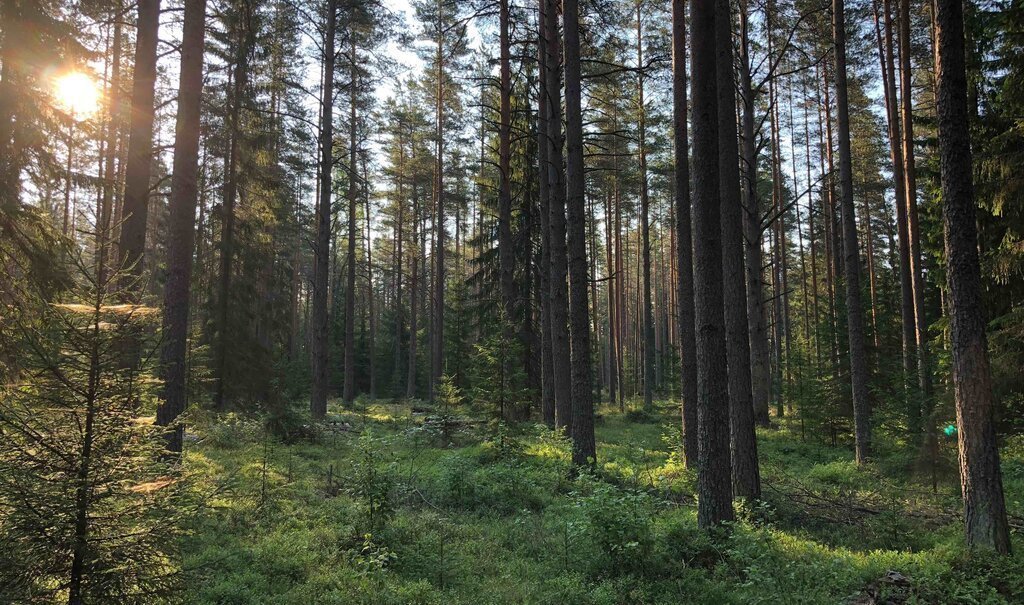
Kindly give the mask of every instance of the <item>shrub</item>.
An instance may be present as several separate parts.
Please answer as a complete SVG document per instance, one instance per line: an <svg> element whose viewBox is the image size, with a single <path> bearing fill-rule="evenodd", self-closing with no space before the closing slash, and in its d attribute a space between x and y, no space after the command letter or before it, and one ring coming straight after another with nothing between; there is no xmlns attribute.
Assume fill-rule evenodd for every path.
<svg viewBox="0 0 1024 605"><path fill-rule="evenodd" d="M601 556L595 563L597 573L643 573L650 559L654 542L652 520L655 510L655 505L651 497L643 491L625 490L583 475L579 481L579 489L576 494L578 511L587 530L586 534L596 545Z"/></svg>
<svg viewBox="0 0 1024 605"><path fill-rule="evenodd" d="M395 511L395 500L393 496L395 467L394 461L389 461L385 453L389 451L390 446L385 439L376 437L368 430L359 437L350 479L349 493L361 504L367 525L372 530L379 530Z"/></svg>

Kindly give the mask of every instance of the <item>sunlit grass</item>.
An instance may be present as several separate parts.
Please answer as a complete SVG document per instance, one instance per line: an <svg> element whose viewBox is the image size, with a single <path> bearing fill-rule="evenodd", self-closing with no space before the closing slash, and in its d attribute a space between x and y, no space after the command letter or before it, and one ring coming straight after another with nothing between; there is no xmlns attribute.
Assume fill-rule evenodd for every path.
<svg viewBox="0 0 1024 605"><path fill-rule="evenodd" d="M186 457L189 471L203 479L196 488L217 494L206 514L195 520L185 565L201 569L191 603L555 603L559 605L618 603L839 603L892 569L911 577L923 603L1006 603L985 574L1004 579L1023 566L1019 558L990 572L965 566L958 522L936 526L888 515L849 525L794 518L785 498L767 489L768 506L780 509L766 519L743 512L730 538L700 546L695 519L695 472L684 467L674 442L678 413L664 402L653 419L602 407L597 427L599 480L649 494L656 505L651 517L652 557L641 575L602 572L581 505L580 485L569 477L569 442L540 427L523 427L511 433L520 453L505 454L492 439L494 425L473 424L456 444L447 447L415 435L425 413L412 413L412 404L360 401L349 410L332 401L328 422L347 423L350 428L324 434L317 442L299 441L290 445L269 439L255 421L196 427L201 441ZM823 494L847 494L922 513L948 506L949 484L934 496L905 477L888 473L886 463L857 469L849 449L807 439L786 422L758 431L763 480L783 491L799 486ZM396 478L395 515L372 536L373 543L396 557L383 571L367 566L360 552L366 531L358 498L351 493L360 435L368 430L381 440L381 468L389 467ZM1008 500L1020 501L1020 447L1006 453Z"/></svg>

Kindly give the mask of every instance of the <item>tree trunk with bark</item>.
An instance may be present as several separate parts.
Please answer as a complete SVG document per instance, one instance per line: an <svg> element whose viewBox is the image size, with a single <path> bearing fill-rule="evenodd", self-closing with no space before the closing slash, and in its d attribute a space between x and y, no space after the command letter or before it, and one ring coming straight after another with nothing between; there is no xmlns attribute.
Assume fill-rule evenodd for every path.
<svg viewBox="0 0 1024 605"><path fill-rule="evenodd" d="M327 406L329 345L328 340L328 306L329 266L331 235L331 208L333 149L333 99L335 56L335 39L337 19L337 0L328 0L323 60L323 75L320 112L321 116L319 139L320 150L319 165L319 181L320 187L315 215L316 229L314 249L312 292L312 305L310 321L310 349L312 374L311 387L311 414L314 419L322 419L326 414Z"/></svg>
<svg viewBox="0 0 1024 605"><path fill-rule="evenodd" d="M538 62L539 66L538 89L538 164L541 248L539 272L540 276L541 328L541 413L543 422L550 428L555 428L555 404L551 312L551 274L550 270L551 262L550 200L552 196L549 163L549 108L548 93L549 71L553 68L548 62L546 18L549 0L538 0Z"/></svg>
<svg viewBox="0 0 1024 605"><path fill-rule="evenodd" d="M743 212L742 216L744 237L744 267L746 283L746 300L750 347L750 367L752 403L756 424L768 427L771 383L770 353L768 337L767 315L763 290L763 264L761 214L757 191L757 144L755 138L755 93L752 83L752 67L750 55L749 22L749 4L745 1L740 3L740 80L742 115Z"/></svg>
<svg viewBox="0 0 1024 605"><path fill-rule="evenodd" d="M588 293L589 281L587 251L583 133L581 97L580 25L577 0L565 0L563 4L564 13L565 89L567 166L566 171L566 204L568 216L567 242L569 266L570 292L571 381L572 421L570 434L572 438L572 463L577 467L592 466L596 459L593 405Z"/></svg>
<svg viewBox="0 0 1024 605"><path fill-rule="evenodd" d="M844 0L833 0L833 33L835 44L835 79L838 134L840 197L842 216L847 322L856 447L855 452L858 465L866 463L871 453L870 405L868 388L869 374L866 351L863 307L860 288L860 260L853 194L852 167L847 81L846 44Z"/></svg>
<svg viewBox="0 0 1024 605"><path fill-rule="evenodd" d="M749 339L743 254L744 249L735 88L731 12L728 0L715 0L715 33L717 52L718 141L720 188L720 218L724 315L727 361L732 477L734 495L750 498L760 498L761 491L753 413Z"/></svg>
<svg viewBox="0 0 1024 605"><path fill-rule="evenodd" d="M688 468L696 468L698 456L697 392L696 349L693 270L693 254L691 220L689 160L687 130L686 47L686 11L685 0L672 0L673 114L675 227L677 242L677 296L680 351L682 426L684 459Z"/></svg>
<svg viewBox="0 0 1024 605"><path fill-rule="evenodd" d="M151 168L153 161L153 134L156 69L160 6L160 0L139 0L130 115L130 127L128 139L119 245L121 266L128 268L132 277L138 279L142 274L149 201ZM130 289L141 295L141 285L133 284Z"/></svg>
<svg viewBox="0 0 1024 605"><path fill-rule="evenodd" d="M358 76L356 68L357 54L355 39L355 32L349 32L350 43L349 50L350 73L349 94L349 119L348 180L347 195L348 199L345 310L345 323L343 363L344 378L343 391L343 405L352 406L355 396L355 307L356 285L356 245L358 234L357 216L358 186L359 177L357 168L358 126L357 97Z"/></svg>
<svg viewBox="0 0 1024 605"><path fill-rule="evenodd" d="M990 549L1003 554L1010 553L1010 539L1002 484L997 439L993 419L993 397L981 296L981 283L967 103L967 83L965 59L963 0L936 0L935 22L937 39L936 68L937 75L936 90L944 235L950 315L950 342L952 353L952 370L957 420L961 482L967 544L973 548Z"/></svg>
<svg viewBox="0 0 1024 605"><path fill-rule="evenodd" d="M200 141L200 118L203 76L206 0L186 0L184 8L175 146L171 187L168 245L168 273L164 297L163 340L161 363L164 382L163 399L157 409L156 424L167 428L167 450L174 454L181 454L184 428L176 419L186 408L188 382L186 356L197 195L198 156Z"/></svg>
<svg viewBox="0 0 1024 605"><path fill-rule="evenodd" d="M693 159L694 280L695 288L696 350L698 382L697 401L699 433L698 501L698 526L707 528L733 519L731 476L729 442L729 401L726 346L723 306L722 258L718 129L717 61L716 48L716 0L693 0L691 4L692 33L691 44Z"/></svg>
<svg viewBox="0 0 1024 605"><path fill-rule="evenodd" d="M563 156L561 81L558 67L561 63L561 45L558 33L558 12L556 3L552 0L547 0L547 9L545 17L547 49L547 80L548 126L548 162L550 193L549 225L550 229L550 295L553 373L556 427L565 429L567 434L571 434L572 417L570 347L568 325L568 275L566 241L566 185Z"/></svg>

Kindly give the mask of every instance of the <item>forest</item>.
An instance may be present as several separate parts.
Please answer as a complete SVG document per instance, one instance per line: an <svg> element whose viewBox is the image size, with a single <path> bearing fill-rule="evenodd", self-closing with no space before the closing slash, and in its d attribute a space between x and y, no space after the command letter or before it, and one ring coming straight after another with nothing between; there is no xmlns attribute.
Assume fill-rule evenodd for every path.
<svg viewBox="0 0 1024 605"><path fill-rule="evenodd" d="M1010 0L0 0L0 604L134 605L527 604L583 605L692 604L1000 605L1024 601L1024 2Z"/></svg>

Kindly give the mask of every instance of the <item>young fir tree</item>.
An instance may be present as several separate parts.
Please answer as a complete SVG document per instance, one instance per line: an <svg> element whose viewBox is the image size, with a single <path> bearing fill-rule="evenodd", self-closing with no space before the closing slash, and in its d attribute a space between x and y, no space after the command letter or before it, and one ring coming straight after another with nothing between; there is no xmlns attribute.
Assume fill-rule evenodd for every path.
<svg viewBox="0 0 1024 605"><path fill-rule="evenodd" d="M80 255L72 262L78 285L60 296L61 303L54 303L37 288L28 303L39 313L18 315L17 347L23 353L18 374L0 388L0 538L6 546L0 556L0 600L10 603L58 600L77 605L85 603L157 603L172 599L177 586L175 540L180 526L180 476L161 461L162 432L141 414L154 401L150 377L153 343L145 341L159 315L156 308L119 304L124 292L111 286L126 275L113 271L99 282ZM140 344L142 366L125 368L120 356L127 341Z"/></svg>

